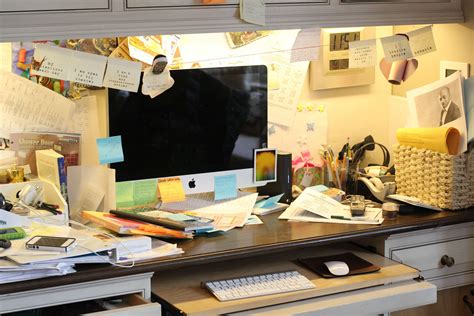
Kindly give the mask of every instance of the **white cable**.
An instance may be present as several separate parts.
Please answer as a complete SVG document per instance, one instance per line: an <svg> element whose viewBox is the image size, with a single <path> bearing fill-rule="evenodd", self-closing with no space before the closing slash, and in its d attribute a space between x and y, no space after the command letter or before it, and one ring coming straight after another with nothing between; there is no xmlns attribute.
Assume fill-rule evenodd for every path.
<svg viewBox="0 0 474 316"><path fill-rule="evenodd" d="M135 261L132 257L132 261L130 265L124 265L118 264L114 262L109 259L105 259L105 258L95 251L84 246L78 245L76 247L82 248L92 253L93 253L105 262L117 267L124 268L130 268L134 267L135 263Z"/></svg>

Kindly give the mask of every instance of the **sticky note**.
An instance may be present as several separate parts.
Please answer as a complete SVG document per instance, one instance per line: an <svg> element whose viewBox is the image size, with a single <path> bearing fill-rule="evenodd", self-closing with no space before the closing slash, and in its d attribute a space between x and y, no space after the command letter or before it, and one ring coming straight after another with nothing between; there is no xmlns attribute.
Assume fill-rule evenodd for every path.
<svg viewBox="0 0 474 316"><path fill-rule="evenodd" d="M141 62L130 61L116 58L111 58L109 57L107 61L107 66L104 79L103 86L132 92L137 92L139 87L141 72Z"/></svg>
<svg viewBox="0 0 474 316"><path fill-rule="evenodd" d="M133 181L129 181L125 182L117 182L115 185L116 203L116 207L119 208L131 207L134 206L133 193Z"/></svg>
<svg viewBox="0 0 474 316"><path fill-rule="evenodd" d="M240 15L241 19L249 23L265 26L265 0L241 0L240 5Z"/></svg>
<svg viewBox="0 0 474 316"><path fill-rule="evenodd" d="M406 33L409 37L409 44L413 54L416 57L428 53L436 51L436 47L432 30L432 26L428 26Z"/></svg>
<svg viewBox="0 0 474 316"><path fill-rule="evenodd" d="M140 180L134 181L133 186L133 199L135 205L141 205L145 204L156 203L157 199L157 179L148 179L146 180Z"/></svg>
<svg viewBox="0 0 474 316"><path fill-rule="evenodd" d="M349 68L361 68L375 66L377 57L376 50L376 39L368 39L370 40L353 41L349 42Z"/></svg>
<svg viewBox="0 0 474 316"><path fill-rule="evenodd" d="M120 162L124 161L124 157L122 147L121 136L112 136L114 137L102 138L98 138L96 141L98 147L99 159L100 164L106 164Z"/></svg>
<svg viewBox="0 0 474 316"><path fill-rule="evenodd" d="M408 40L405 36L401 35L395 35L393 36L385 37L380 39L382 45L384 50L385 58L388 62L393 62L399 60L404 60L412 58L413 56Z"/></svg>
<svg viewBox="0 0 474 316"><path fill-rule="evenodd" d="M220 200L224 199L237 198L237 179L236 174L229 174L231 175L217 176L214 177L214 182L215 200Z"/></svg>
<svg viewBox="0 0 474 316"><path fill-rule="evenodd" d="M318 60L319 56L320 44L320 28L311 28L309 29L303 29L299 31L292 47L290 62L310 61L314 60Z"/></svg>
<svg viewBox="0 0 474 316"><path fill-rule="evenodd" d="M158 179L158 189L160 193L162 202L166 203L183 201L186 199L184 189L180 177L174 177L176 178Z"/></svg>
<svg viewBox="0 0 474 316"><path fill-rule="evenodd" d="M105 69L107 61L107 57L99 55L93 54L77 51L72 51L71 60L69 61L71 65L71 70L69 76L69 80L75 82L81 83L98 87L102 87Z"/></svg>
<svg viewBox="0 0 474 316"><path fill-rule="evenodd" d="M275 196L274 196L258 202L254 205L257 207L262 208L273 208L278 202L284 194L280 194Z"/></svg>

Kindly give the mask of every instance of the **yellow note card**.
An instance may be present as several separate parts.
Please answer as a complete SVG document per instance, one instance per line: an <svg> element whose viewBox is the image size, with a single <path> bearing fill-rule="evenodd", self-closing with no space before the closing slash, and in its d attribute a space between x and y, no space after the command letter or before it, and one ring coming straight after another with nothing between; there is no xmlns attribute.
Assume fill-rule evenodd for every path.
<svg viewBox="0 0 474 316"><path fill-rule="evenodd" d="M186 197L182 183L179 177L174 178L160 179L158 181L158 189L160 193L162 202L166 203L184 201Z"/></svg>

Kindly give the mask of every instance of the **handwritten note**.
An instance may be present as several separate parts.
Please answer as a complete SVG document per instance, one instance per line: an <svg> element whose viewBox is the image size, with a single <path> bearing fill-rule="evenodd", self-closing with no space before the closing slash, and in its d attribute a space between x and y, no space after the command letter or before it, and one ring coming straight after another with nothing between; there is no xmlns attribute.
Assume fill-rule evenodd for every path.
<svg viewBox="0 0 474 316"><path fill-rule="evenodd" d="M140 205L154 203L156 203L157 197L157 179L148 179L146 180L142 180L134 181L133 188L133 199L135 204Z"/></svg>
<svg viewBox="0 0 474 316"><path fill-rule="evenodd" d="M71 81L85 84L100 87L102 87L103 78L107 61L107 58L104 56L93 54L77 51L72 51L72 57L70 62L71 68L69 76L69 80Z"/></svg>
<svg viewBox="0 0 474 316"><path fill-rule="evenodd" d="M142 91L143 94L148 95L152 98L157 96L172 87L174 83L174 79L171 77L168 65L161 74L152 74L152 66L145 69L143 78Z"/></svg>
<svg viewBox="0 0 474 316"><path fill-rule="evenodd" d="M237 198L237 179L236 174L229 174L231 175L217 176L214 177L214 192L215 190L214 196L215 200L220 200L224 199Z"/></svg>
<svg viewBox="0 0 474 316"><path fill-rule="evenodd" d="M349 42L349 68L361 68L375 66L377 57L376 44L376 39L368 39L370 40L354 41Z"/></svg>
<svg viewBox="0 0 474 316"><path fill-rule="evenodd" d="M106 164L120 162L124 161L124 157L123 153L122 146L121 136L112 136L114 137L100 138L96 139L98 150L99 156L99 160L100 164Z"/></svg>
<svg viewBox="0 0 474 316"><path fill-rule="evenodd" d="M130 207L134 206L133 192L134 184L133 186L133 181L127 181L125 182L117 182L115 186L116 188L116 207L119 208L123 208Z"/></svg>
<svg viewBox="0 0 474 316"><path fill-rule="evenodd" d="M65 80L69 80L69 75L71 67L72 50L62 48L52 45L39 43L41 44L36 44L32 64L31 75L44 76L57 79Z"/></svg>
<svg viewBox="0 0 474 316"><path fill-rule="evenodd" d="M141 71L141 63L114 58L109 57L107 63L107 67L103 83L103 86L112 88L134 92L137 92L139 87Z"/></svg>
<svg viewBox="0 0 474 316"><path fill-rule="evenodd" d="M436 47L432 30L432 26L428 26L406 33L409 37L409 44L413 53L414 57L436 51Z"/></svg>
<svg viewBox="0 0 474 316"><path fill-rule="evenodd" d="M316 60L319 58L320 40L320 35L321 31L320 28L311 28L309 29L303 29L299 31L296 38L292 48L290 62L309 61Z"/></svg>
<svg viewBox="0 0 474 316"><path fill-rule="evenodd" d="M184 201L186 199L184 189L180 177L176 177L172 178L160 179L158 181L158 189L160 193L162 202L164 203Z"/></svg>
<svg viewBox="0 0 474 316"><path fill-rule="evenodd" d="M0 126L0 137L10 138L10 132L17 132L47 130L51 132L67 132L75 107L74 103L61 95L31 81L9 72L4 72L0 71L0 116L2 119Z"/></svg>
<svg viewBox="0 0 474 316"><path fill-rule="evenodd" d="M265 21L265 0L241 0L240 5L240 15L241 19L249 23L265 26L266 22Z"/></svg>
<svg viewBox="0 0 474 316"><path fill-rule="evenodd" d="M388 62L392 62L400 60L404 60L412 58L413 56L408 39L404 36L400 35L396 35L392 36L386 37L380 39L384 50L385 58Z"/></svg>

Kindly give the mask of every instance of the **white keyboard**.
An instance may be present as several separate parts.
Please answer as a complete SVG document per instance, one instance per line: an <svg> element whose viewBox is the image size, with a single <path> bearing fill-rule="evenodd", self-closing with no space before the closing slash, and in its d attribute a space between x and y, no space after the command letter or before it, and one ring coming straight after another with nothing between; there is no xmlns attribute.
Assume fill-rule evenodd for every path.
<svg viewBox="0 0 474 316"><path fill-rule="evenodd" d="M203 285L220 301L227 301L253 297L279 293L282 293L295 291L315 288L315 285L308 279L296 271L288 271L286 272L272 273L224 280L203 282Z"/></svg>

